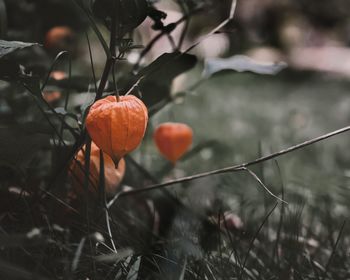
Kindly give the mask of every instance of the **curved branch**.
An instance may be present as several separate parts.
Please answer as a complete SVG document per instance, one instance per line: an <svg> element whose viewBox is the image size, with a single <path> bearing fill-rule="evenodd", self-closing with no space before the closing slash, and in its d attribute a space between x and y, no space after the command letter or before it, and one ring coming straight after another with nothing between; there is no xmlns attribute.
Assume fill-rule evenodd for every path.
<svg viewBox="0 0 350 280"><path fill-rule="evenodd" d="M234 17L236 9L237 1L238 0L232 0L230 10L229 17L222 22L208 33L198 41L194 44L192 45L183 52L186 53L190 51L198 45L205 39L211 36L217 32L222 28L228 24Z"/></svg>
<svg viewBox="0 0 350 280"><path fill-rule="evenodd" d="M120 197L127 196L150 191L181 183L187 182L215 175L233 172L246 171L247 167L255 165L281 156L303 148L343 133L350 131L350 125L340 129L306 141L301 143L272 154L258 158L252 161L224 168L202 173L173 180L168 181L163 183L151 185L140 189L135 189L119 193L107 204L110 206Z"/></svg>

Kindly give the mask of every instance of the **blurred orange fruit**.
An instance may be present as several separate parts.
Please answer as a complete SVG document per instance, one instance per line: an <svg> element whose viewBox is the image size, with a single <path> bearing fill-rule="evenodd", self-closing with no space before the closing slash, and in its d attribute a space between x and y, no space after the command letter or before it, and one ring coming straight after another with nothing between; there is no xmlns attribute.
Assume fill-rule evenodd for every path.
<svg viewBox="0 0 350 280"><path fill-rule="evenodd" d="M193 140L193 132L191 128L187 125L182 123L176 123L168 122L162 124L157 127L153 135L156 145L163 156L170 161L175 164L178 159L179 159L187 152L191 145Z"/></svg>
<svg viewBox="0 0 350 280"><path fill-rule="evenodd" d="M74 40L75 35L73 31L70 27L62 26L58 26L50 29L47 33L45 37L45 42L44 44L46 48L59 51L69 49L69 47L72 43Z"/></svg>

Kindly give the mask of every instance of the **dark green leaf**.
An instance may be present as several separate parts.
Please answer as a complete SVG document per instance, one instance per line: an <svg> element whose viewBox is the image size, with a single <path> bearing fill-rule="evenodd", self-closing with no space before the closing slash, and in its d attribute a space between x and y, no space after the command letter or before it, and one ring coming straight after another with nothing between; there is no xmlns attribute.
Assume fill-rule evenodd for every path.
<svg viewBox="0 0 350 280"><path fill-rule="evenodd" d="M117 25L122 30L119 30L121 37L126 33L131 31L139 25L146 19L148 11L148 4L146 0L118 0L116 6L116 15L113 15L114 5L113 0L96 0L93 6L93 11L95 16L100 19L105 23L108 28L111 28L111 20L113 16L116 16Z"/></svg>
<svg viewBox="0 0 350 280"><path fill-rule="evenodd" d="M27 43L15 41L10 41L0 40L0 79L7 80L25 80L28 82L33 78L25 72L25 68L20 63L18 57L14 57L13 54L20 50L38 45L39 44L33 43Z"/></svg>
<svg viewBox="0 0 350 280"><path fill-rule="evenodd" d="M153 62L149 65L141 70L137 76L147 76L148 78L153 77L159 77L160 74L161 77L166 79L165 83L168 81L173 79L180 74L193 68L197 62L197 58L193 55L188 54L184 54L180 52L175 52L171 53L165 53L160 56Z"/></svg>
<svg viewBox="0 0 350 280"><path fill-rule="evenodd" d="M170 100L170 94L171 84L174 79L179 75L191 69L195 66L197 62L197 58L193 55L188 54L184 54L177 52L172 53L166 53L162 55L149 65L140 71L137 78L144 77L140 84L140 88L144 103L150 108L156 105L165 103Z"/></svg>

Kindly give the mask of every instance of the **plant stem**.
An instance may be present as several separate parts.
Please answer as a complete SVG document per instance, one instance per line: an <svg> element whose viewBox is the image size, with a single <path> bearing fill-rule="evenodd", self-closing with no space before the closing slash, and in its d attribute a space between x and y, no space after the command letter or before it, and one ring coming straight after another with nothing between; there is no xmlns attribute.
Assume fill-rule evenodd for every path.
<svg viewBox="0 0 350 280"><path fill-rule="evenodd" d="M100 99L102 98L103 92L108 81L109 74L111 70L112 69L116 59L116 54L117 36L116 15L116 1L114 1L114 8L113 6L114 13L113 13L111 29L110 40L109 51L110 55L107 57L103 73L97 91L95 99L95 102Z"/></svg>
<svg viewBox="0 0 350 280"><path fill-rule="evenodd" d="M149 191L166 187L168 186L191 181L209 176L227 173L233 172L244 171L249 167L278 157L292 152L303 148L335 136L350 131L350 126L347 126L340 129L306 141L290 147L269 155L258 158L252 161L224 168L206 172L173 180L166 182L149 186L144 188L131 190L120 193L115 197L127 196L135 194Z"/></svg>
<svg viewBox="0 0 350 280"><path fill-rule="evenodd" d="M95 98L94 102L102 98L104 90L108 81L109 74L113 66L113 64L116 58L112 55L115 51L117 42L117 30L115 25L111 29L109 52L107 53L107 57L104 68L99 85L97 89ZM88 139L88 135L85 128L84 128L81 133L68 156L63 165L58 171L53 178L52 182L54 182L59 176L64 169L81 147L86 143ZM52 186L52 183L48 187L49 190ZM115 15L113 22L116 22Z"/></svg>

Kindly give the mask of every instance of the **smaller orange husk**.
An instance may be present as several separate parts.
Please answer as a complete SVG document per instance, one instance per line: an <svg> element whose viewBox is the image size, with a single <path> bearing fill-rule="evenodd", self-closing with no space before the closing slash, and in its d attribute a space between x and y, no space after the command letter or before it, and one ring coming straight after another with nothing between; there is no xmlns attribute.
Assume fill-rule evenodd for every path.
<svg viewBox="0 0 350 280"><path fill-rule="evenodd" d="M74 32L73 31L70 27L66 26L57 26L52 28L46 33L45 38L45 42L44 44L46 48L51 49L60 49L70 41L71 41L74 36Z"/></svg>
<svg viewBox="0 0 350 280"><path fill-rule="evenodd" d="M159 151L163 156L174 164L187 152L191 145L193 140L193 132L191 128L186 124L180 123L167 122L162 124L157 127L154 133L153 137L157 147Z"/></svg>

